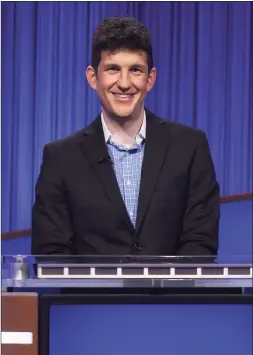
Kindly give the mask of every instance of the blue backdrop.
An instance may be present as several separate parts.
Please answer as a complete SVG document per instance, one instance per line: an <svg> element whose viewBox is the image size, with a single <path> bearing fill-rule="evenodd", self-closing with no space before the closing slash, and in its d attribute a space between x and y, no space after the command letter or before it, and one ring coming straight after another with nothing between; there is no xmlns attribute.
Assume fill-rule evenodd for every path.
<svg viewBox="0 0 253 355"><path fill-rule="evenodd" d="M147 107L163 117L203 129L207 134L214 160L222 195L238 194L252 191L252 64L250 54L252 50L252 4L246 2L102 2L2 2L2 15L2 231L29 228L31 224L31 209L34 198L34 185L39 171L43 145L49 141L66 136L90 123L99 111L99 104L95 94L87 85L85 75L85 67L90 64L92 33L99 22L106 16L136 16L150 29L153 41L155 66L159 69L156 86L147 98Z"/></svg>

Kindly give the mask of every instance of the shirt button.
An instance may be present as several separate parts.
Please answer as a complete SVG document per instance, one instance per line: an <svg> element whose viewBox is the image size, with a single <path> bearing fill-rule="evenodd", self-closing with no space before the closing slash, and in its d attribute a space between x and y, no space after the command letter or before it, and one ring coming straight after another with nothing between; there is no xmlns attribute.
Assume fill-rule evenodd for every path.
<svg viewBox="0 0 253 355"><path fill-rule="evenodd" d="M142 250L143 246L143 245L136 243L134 246L135 250L138 252L140 252Z"/></svg>
<svg viewBox="0 0 253 355"><path fill-rule="evenodd" d="M131 185L131 181L129 179L127 182L128 187L129 186Z"/></svg>

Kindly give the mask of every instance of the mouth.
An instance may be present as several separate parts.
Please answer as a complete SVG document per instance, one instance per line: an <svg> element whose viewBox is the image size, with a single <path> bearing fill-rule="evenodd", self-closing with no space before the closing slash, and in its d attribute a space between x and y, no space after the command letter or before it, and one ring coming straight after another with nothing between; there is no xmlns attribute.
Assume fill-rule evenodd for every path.
<svg viewBox="0 0 253 355"><path fill-rule="evenodd" d="M127 103L132 102L135 95L136 94L124 94L112 93L114 97L117 100L115 101L121 102L125 102Z"/></svg>

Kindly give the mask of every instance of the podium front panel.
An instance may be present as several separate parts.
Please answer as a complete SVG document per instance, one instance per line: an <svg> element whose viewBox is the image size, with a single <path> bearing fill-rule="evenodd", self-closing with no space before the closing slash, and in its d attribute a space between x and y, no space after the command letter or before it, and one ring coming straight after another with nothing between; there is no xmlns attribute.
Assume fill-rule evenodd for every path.
<svg viewBox="0 0 253 355"><path fill-rule="evenodd" d="M169 354L184 355L214 355L223 354L236 355L240 354L247 355L252 355L252 302L250 296L240 295L224 296L220 295L90 295L43 295L40 302L42 307L41 312L42 318L43 339L41 339L41 355L67 355L71 354L80 355L143 355L165 355Z"/></svg>
<svg viewBox="0 0 253 355"><path fill-rule="evenodd" d="M2 324L1 343L1 350L2 355L38 355L38 297L36 293L2 293L2 309L1 320Z"/></svg>

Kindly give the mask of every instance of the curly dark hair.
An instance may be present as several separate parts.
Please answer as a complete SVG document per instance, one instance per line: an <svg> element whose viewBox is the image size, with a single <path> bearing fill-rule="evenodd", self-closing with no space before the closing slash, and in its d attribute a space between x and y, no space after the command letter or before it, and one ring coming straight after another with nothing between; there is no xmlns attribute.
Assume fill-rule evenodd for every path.
<svg viewBox="0 0 253 355"><path fill-rule="evenodd" d="M142 50L146 53L147 57L147 61L149 72L153 67L153 62L152 45L150 35L147 29L141 22L134 18L128 17L111 17L103 20L99 25L95 31L93 36L91 66L97 71L98 66L101 58L101 52L106 51L114 51L119 49Z"/></svg>

